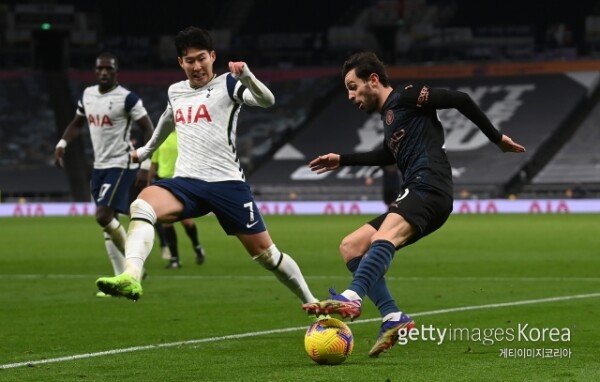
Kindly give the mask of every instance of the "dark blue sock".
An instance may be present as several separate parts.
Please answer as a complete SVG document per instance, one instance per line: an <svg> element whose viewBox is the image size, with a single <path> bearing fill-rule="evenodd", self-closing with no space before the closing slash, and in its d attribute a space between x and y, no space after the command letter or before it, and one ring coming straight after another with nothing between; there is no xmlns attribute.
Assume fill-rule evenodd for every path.
<svg viewBox="0 0 600 382"><path fill-rule="evenodd" d="M197 228L195 224L189 225L191 226L184 225L184 228L187 235L191 241L193 246L196 247L199 245L199 241L198 237Z"/></svg>
<svg viewBox="0 0 600 382"><path fill-rule="evenodd" d="M385 317L387 314L400 311L400 310L388 289L386 284L385 277L382 277L373 284L367 295L373 302L379 310L381 316ZM352 259L346 264L347 267L353 275L356 271L360 263L364 256L360 256Z"/></svg>
<svg viewBox="0 0 600 382"><path fill-rule="evenodd" d="M395 250L395 246L390 242L386 240L375 240L360 262L354 274L354 278L348 289L355 291L362 299L372 288L375 283L384 276L393 258Z"/></svg>
<svg viewBox="0 0 600 382"><path fill-rule="evenodd" d="M163 225L162 224L157 222L155 225L156 232L159 239L160 245L162 247L167 246L164 231Z"/></svg>

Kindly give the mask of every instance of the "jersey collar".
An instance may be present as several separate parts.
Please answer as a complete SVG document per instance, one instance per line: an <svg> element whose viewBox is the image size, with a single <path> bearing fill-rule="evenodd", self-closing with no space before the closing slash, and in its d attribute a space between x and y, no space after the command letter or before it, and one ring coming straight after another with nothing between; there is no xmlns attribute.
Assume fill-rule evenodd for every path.
<svg viewBox="0 0 600 382"><path fill-rule="evenodd" d="M104 92L100 90L100 86L98 84L98 92L102 95L106 94L111 92L119 86L119 84L117 81L114 86L109 89L105 91Z"/></svg>
<svg viewBox="0 0 600 382"><path fill-rule="evenodd" d="M395 90L392 90L389 94L384 103L382 106L380 113L382 116L383 118L384 113L387 109L391 107L392 99L394 97L392 97L395 92Z"/></svg>
<svg viewBox="0 0 600 382"><path fill-rule="evenodd" d="M211 80L209 81L204 85L196 88L192 86L189 80L190 79L186 80L187 84L191 89L196 90L202 89L210 85L213 80L217 77L217 74L215 73L213 73L213 76Z"/></svg>

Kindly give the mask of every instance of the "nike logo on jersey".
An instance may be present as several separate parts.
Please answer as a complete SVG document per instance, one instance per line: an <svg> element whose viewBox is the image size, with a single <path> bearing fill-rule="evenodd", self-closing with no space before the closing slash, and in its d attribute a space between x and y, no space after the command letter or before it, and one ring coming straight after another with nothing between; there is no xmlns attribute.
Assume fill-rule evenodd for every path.
<svg viewBox="0 0 600 382"><path fill-rule="evenodd" d="M182 109L180 108L175 111L175 123L178 124L192 123L196 123L200 121L200 119L206 119L206 122L212 122L212 118L204 104L200 104L195 110L191 105L186 108L188 109Z"/></svg>
<svg viewBox="0 0 600 382"><path fill-rule="evenodd" d="M251 228L258 223L258 221L254 221L256 222L249 224L251 223L247 223L246 226L248 229Z"/></svg>

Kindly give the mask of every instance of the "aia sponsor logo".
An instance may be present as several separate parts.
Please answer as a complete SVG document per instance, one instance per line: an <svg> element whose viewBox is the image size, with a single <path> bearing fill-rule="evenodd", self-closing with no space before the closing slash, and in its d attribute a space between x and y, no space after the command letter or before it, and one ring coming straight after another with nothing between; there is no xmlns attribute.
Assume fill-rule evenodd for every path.
<svg viewBox="0 0 600 382"><path fill-rule="evenodd" d="M90 127L96 127L113 126L113 124L109 117L106 114L101 117L98 115L89 114L87 120L88 118L88 123Z"/></svg>
<svg viewBox="0 0 600 382"><path fill-rule="evenodd" d="M388 126L392 124L394 120L394 114L392 110L388 110L386 113L385 121Z"/></svg>
<svg viewBox="0 0 600 382"><path fill-rule="evenodd" d="M209 112L204 104L201 104L196 108L190 105L185 109L180 108L176 110L175 115L175 124L198 123L201 119L205 119L207 123L213 121Z"/></svg>

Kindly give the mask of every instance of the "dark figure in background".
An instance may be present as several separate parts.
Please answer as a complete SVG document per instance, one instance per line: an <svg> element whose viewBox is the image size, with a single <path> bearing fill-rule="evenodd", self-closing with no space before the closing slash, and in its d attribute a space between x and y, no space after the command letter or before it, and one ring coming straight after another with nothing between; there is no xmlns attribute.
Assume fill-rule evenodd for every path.
<svg viewBox="0 0 600 382"><path fill-rule="evenodd" d="M367 177L365 182L369 187L374 183L373 176L380 170L382 174L382 199L387 206L391 205L396 199L401 189L401 175L395 165L386 165L376 169L371 175Z"/></svg>

